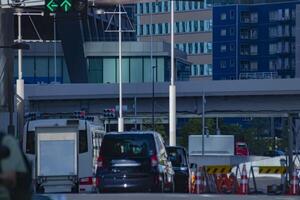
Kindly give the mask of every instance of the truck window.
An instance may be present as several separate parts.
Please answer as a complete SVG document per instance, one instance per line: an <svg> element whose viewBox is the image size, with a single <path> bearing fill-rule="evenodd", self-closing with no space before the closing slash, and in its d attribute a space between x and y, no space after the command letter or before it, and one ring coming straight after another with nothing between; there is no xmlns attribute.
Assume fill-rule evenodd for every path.
<svg viewBox="0 0 300 200"><path fill-rule="evenodd" d="M26 140L26 154L35 154L35 132L33 131L28 131L26 137L27 137Z"/></svg>
<svg viewBox="0 0 300 200"><path fill-rule="evenodd" d="M79 133L79 153L84 153L88 151L88 144L87 135L87 131L85 130L80 130Z"/></svg>

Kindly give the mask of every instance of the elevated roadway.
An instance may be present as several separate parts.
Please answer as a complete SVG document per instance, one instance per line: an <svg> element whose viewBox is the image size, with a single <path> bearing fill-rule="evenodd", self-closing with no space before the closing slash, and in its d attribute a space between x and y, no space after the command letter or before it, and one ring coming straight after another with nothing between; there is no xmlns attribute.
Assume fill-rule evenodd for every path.
<svg viewBox="0 0 300 200"><path fill-rule="evenodd" d="M178 116L190 116L202 114L202 96L205 95L205 111L208 116L233 116L266 116L270 115L275 116L287 116L288 113L300 113L300 79L278 79L274 80L251 80L199 81L177 82L177 112ZM55 112L64 110L65 112L77 110L84 108L91 112L100 113L106 108L112 108L118 105L118 84L51 84L49 85L26 85L25 90L25 94L27 102L28 110L43 112ZM127 115L132 115L134 111L135 97L137 105L137 114L151 114L152 96L152 83L126 83L123 90L124 104L127 108ZM168 113L168 83L156 83L154 92L155 94L155 113L163 115Z"/></svg>

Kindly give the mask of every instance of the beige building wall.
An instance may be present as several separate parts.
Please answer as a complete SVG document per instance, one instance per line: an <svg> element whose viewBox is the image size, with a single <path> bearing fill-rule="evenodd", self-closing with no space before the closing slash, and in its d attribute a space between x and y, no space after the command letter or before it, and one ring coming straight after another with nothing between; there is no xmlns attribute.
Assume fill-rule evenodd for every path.
<svg viewBox="0 0 300 200"><path fill-rule="evenodd" d="M212 9L203 9L201 10L193 10L189 11L175 12L175 23L181 21L208 20L212 20ZM175 33L175 43L186 43L203 42L207 42L212 43L212 32L195 32L191 33L188 32L184 33ZM166 23L170 23L170 13L152 13L152 21L151 18L151 14L146 14L142 14L138 16L139 25L151 24L151 21L153 24ZM188 61L195 65L203 65L208 64L212 65L212 53L204 53L200 54L188 54ZM152 34L152 41L161 41L170 42L170 34L158 35ZM151 35L141 35L143 36L138 35L138 41L151 41Z"/></svg>

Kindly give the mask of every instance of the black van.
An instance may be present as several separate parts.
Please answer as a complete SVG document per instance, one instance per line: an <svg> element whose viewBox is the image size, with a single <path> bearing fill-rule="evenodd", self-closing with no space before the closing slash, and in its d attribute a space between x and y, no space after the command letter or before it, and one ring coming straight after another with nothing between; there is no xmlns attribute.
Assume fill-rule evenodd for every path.
<svg viewBox="0 0 300 200"><path fill-rule="evenodd" d="M171 146L173 147L166 147L167 152L169 157L169 159L172 163L173 169L175 172L175 192L189 193L189 184L190 172L189 168L188 157L186 151L183 147L175 146Z"/></svg>
<svg viewBox="0 0 300 200"><path fill-rule="evenodd" d="M96 175L98 179L98 186L99 192L121 191L138 192L155 192L174 191L174 183L173 179L174 173L171 162L168 159L163 140L159 133L153 132L123 132L121 133L110 133L105 135L102 142L99 155Z"/></svg>

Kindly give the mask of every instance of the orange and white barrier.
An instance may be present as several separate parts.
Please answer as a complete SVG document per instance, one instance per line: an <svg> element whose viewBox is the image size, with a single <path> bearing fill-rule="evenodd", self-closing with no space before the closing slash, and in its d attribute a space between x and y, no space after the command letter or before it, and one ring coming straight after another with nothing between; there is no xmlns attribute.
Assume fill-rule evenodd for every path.
<svg viewBox="0 0 300 200"><path fill-rule="evenodd" d="M204 192L205 190L204 181L203 168L201 167L199 167L197 172L196 175L196 182L197 194L205 193Z"/></svg>
<svg viewBox="0 0 300 200"><path fill-rule="evenodd" d="M299 193L299 179L297 174L297 170L295 168L294 171L292 175L292 177L290 181L289 192L288 194L291 195L298 195Z"/></svg>
<svg viewBox="0 0 300 200"><path fill-rule="evenodd" d="M241 194L248 194L249 185L248 184L248 180L246 166L244 163L242 170L241 179L241 181L238 193Z"/></svg>

